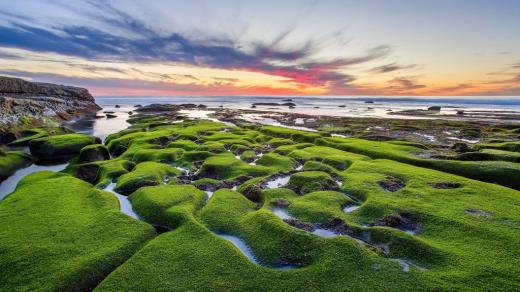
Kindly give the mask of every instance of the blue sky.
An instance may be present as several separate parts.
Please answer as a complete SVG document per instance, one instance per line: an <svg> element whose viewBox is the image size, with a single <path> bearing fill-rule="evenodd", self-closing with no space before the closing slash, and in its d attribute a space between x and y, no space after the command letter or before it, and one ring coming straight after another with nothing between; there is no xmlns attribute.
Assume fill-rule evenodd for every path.
<svg viewBox="0 0 520 292"><path fill-rule="evenodd" d="M85 86L98 95L254 95L258 94L303 95L520 95L520 1L419 1L166 1L0 1L0 74L35 80Z"/></svg>

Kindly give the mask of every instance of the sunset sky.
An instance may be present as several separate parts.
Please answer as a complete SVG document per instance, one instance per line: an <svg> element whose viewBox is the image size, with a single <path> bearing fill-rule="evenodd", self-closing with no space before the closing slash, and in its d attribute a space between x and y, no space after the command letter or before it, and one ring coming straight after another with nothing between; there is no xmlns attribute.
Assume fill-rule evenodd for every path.
<svg viewBox="0 0 520 292"><path fill-rule="evenodd" d="M95 95L127 96L216 95L404 95L408 96L479 95L520 95L520 0L450 0L294 1L122 1L25 1L0 0L0 75L21 77L25 79L86 87Z"/></svg>

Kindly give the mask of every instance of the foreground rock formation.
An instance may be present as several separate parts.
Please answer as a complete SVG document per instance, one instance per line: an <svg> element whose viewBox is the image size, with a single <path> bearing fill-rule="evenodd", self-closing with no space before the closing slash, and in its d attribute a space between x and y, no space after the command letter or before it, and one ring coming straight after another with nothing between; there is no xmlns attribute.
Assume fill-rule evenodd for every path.
<svg viewBox="0 0 520 292"><path fill-rule="evenodd" d="M30 82L17 78L13 78L0 76L0 128L5 128L9 125L14 125L22 123L26 123L32 119L40 119L46 117L57 117L62 119L66 119L72 115L97 111L101 109L95 102L94 97L89 93L87 89L77 87L67 86L45 83Z"/></svg>

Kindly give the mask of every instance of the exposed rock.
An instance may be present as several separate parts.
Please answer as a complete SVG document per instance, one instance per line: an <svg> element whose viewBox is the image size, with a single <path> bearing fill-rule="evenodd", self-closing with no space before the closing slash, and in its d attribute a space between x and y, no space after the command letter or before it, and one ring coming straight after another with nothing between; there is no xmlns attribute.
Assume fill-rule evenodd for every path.
<svg viewBox="0 0 520 292"><path fill-rule="evenodd" d="M398 191L398 190L403 188L406 185L402 181L396 178L391 176L387 176L384 180L380 181L379 180L379 184L385 191L392 192Z"/></svg>
<svg viewBox="0 0 520 292"><path fill-rule="evenodd" d="M76 171L75 176L78 178L90 183L94 183L97 181L98 173L100 169L101 168L97 165L93 164L85 164L87 165L82 165L77 168Z"/></svg>
<svg viewBox="0 0 520 292"><path fill-rule="evenodd" d="M290 202L285 199L281 198L274 199L276 200L271 201L271 205L282 208L287 208L290 204Z"/></svg>
<svg viewBox="0 0 520 292"><path fill-rule="evenodd" d="M201 108L207 108L207 106L203 104L200 104L196 107Z"/></svg>
<svg viewBox="0 0 520 292"><path fill-rule="evenodd" d="M137 112L166 112L177 111L179 110L179 106L170 104L151 104L149 105L143 106L136 109Z"/></svg>
<svg viewBox="0 0 520 292"><path fill-rule="evenodd" d="M431 106L426 110L431 111L440 111L441 109L441 107L439 106Z"/></svg>
<svg viewBox="0 0 520 292"><path fill-rule="evenodd" d="M464 113L464 111L460 110L458 110L456 114L459 115L463 115Z"/></svg>
<svg viewBox="0 0 520 292"><path fill-rule="evenodd" d="M22 79L16 78L4 77L0 76L0 125L18 124L22 118L33 118L38 119L44 117L57 117L65 120L75 114L81 114L91 112L95 112L101 109L95 102L93 96L89 93L87 89L77 87L58 85L46 83L29 82Z"/></svg>
<svg viewBox="0 0 520 292"><path fill-rule="evenodd" d="M461 187L461 184L456 182L437 182L439 183L434 183L430 184L433 188L442 189L452 189Z"/></svg>
<svg viewBox="0 0 520 292"><path fill-rule="evenodd" d="M491 215L491 213L487 211L478 209L467 209L466 208L465 213L476 217L480 217L489 218Z"/></svg>
<svg viewBox="0 0 520 292"><path fill-rule="evenodd" d="M311 232L315 230L315 228L311 223L307 223L299 220L297 219L292 218L288 219L284 219L283 221L292 226L296 228L301 229L306 231Z"/></svg>
<svg viewBox="0 0 520 292"><path fill-rule="evenodd" d="M345 105L340 105L337 107L345 108L347 106Z"/></svg>
<svg viewBox="0 0 520 292"><path fill-rule="evenodd" d="M120 108L120 105L115 105L115 108Z"/></svg>
<svg viewBox="0 0 520 292"><path fill-rule="evenodd" d="M294 100L292 98L288 98L286 99L282 99L282 102L291 102Z"/></svg>
<svg viewBox="0 0 520 292"><path fill-rule="evenodd" d="M253 103L253 106L278 106L281 104L277 103L264 102L260 102L258 103Z"/></svg>
<svg viewBox="0 0 520 292"><path fill-rule="evenodd" d="M451 147L451 149L457 152L468 152L470 150L469 146L465 143L461 142L455 142Z"/></svg>
<svg viewBox="0 0 520 292"><path fill-rule="evenodd" d="M400 229L405 231L416 232L420 229L420 225L418 224L416 216L409 213L401 212L399 213L394 213L376 221L374 225L379 226L383 226L395 228Z"/></svg>
<svg viewBox="0 0 520 292"><path fill-rule="evenodd" d="M291 102L286 102L288 103L282 103L281 106L285 106L294 107L296 106L296 104Z"/></svg>
<svg viewBox="0 0 520 292"><path fill-rule="evenodd" d="M135 107L133 108L139 108L143 106L139 104L138 104L133 106Z"/></svg>
<svg viewBox="0 0 520 292"><path fill-rule="evenodd" d="M114 118L118 117L117 116L117 115L107 113L106 116L107 119Z"/></svg>
<svg viewBox="0 0 520 292"><path fill-rule="evenodd" d="M375 102L371 100L368 100L363 103L369 104L373 104Z"/></svg>
<svg viewBox="0 0 520 292"><path fill-rule="evenodd" d="M180 104L179 107L184 108L189 108L189 109L193 108L197 108L197 105L192 103L189 103L185 104Z"/></svg>

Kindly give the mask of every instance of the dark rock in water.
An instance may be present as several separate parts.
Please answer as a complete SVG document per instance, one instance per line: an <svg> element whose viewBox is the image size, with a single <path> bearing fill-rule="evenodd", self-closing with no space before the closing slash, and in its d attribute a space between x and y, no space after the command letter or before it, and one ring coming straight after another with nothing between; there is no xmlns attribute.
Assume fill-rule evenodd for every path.
<svg viewBox="0 0 520 292"><path fill-rule="evenodd" d="M270 203L274 206L282 208L287 208L290 204L290 202L285 199L281 198L278 198L274 200Z"/></svg>
<svg viewBox="0 0 520 292"><path fill-rule="evenodd" d="M223 108L223 105L219 105L219 108Z"/></svg>
<svg viewBox="0 0 520 292"><path fill-rule="evenodd" d="M18 124L22 119L31 118L40 119L44 117L54 117L66 119L75 114L93 113L101 109L95 102L94 97L89 93L87 89L77 87L58 85L47 83L30 82L17 78L4 77L0 76L0 126L5 125Z"/></svg>
<svg viewBox="0 0 520 292"><path fill-rule="evenodd" d="M103 113L108 114L113 114L116 112L112 111L103 111Z"/></svg>
<svg viewBox="0 0 520 292"><path fill-rule="evenodd" d="M251 108L256 108L256 105L252 105Z"/></svg>
<svg viewBox="0 0 520 292"><path fill-rule="evenodd" d="M197 108L197 105L192 103L189 103L185 104L180 104L179 107L182 108L189 108L189 109L193 108Z"/></svg>
<svg viewBox="0 0 520 292"><path fill-rule="evenodd" d="M459 115L464 115L464 111L460 110L459 111L458 110L456 114Z"/></svg>
<svg viewBox="0 0 520 292"><path fill-rule="evenodd" d="M177 111L179 110L179 106L170 104L152 104L144 106L143 106L135 110L138 112L168 112Z"/></svg>
<svg viewBox="0 0 520 292"><path fill-rule="evenodd" d="M129 111L128 113L129 115L133 115L133 111Z"/></svg>
<svg viewBox="0 0 520 292"><path fill-rule="evenodd" d="M92 162L97 161L106 160L110 159L110 155L108 150L105 145L99 144L92 144L94 145L89 145L81 149L78 159L78 161L83 163L88 162Z"/></svg>
<svg viewBox="0 0 520 292"><path fill-rule="evenodd" d="M96 119L105 118L105 116L101 115L95 115L94 118Z"/></svg>
<svg viewBox="0 0 520 292"><path fill-rule="evenodd" d="M97 165L93 164L85 164L87 165L82 165L77 168L75 174L76 177L92 184L96 183L98 177L98 173L100 169L101 168Z"/></svg>
<svg viewBox="0 0 520 292"><path fill-rule="evenodd" d="M138 104L133 106L135 107L133 108L139 108L143 106L139 104Z"/></svg>
<svg viewBox="0 0 520 292"><path fill-rule="evenodd" d="M295 106L289 106L290 110L291 109L295 108Z"/></svg>
<svg viewBox="0 0 520 292"><path fill-rule="evenodd" d="M282 99L282 102L291 102L294 100L292 98L288 98L286 99Z"/></svg>
<svg viewBox="0 0 520 292"><path fill-rule="evenodd" d="M321 108L319 106L315 106L314 108Z"/></svg>
<svg viewBox="0 0 520 292"><path fill-rule="evenodd" d="M196 107L201 108L207 108L207 106L203 104L200 104Z"/></svg>
<svg viewBox="0 0 520 292"><path fill-rule="evenodd" d="M416 232L420 229L420 225L418 224L417 219L413 214L404 212L394 213L376 221L374 225L379 226L383 226L395 228L406 231Z"/></svg>
<svg viewBox="0 0 520 292"><path fill-rule="evenodd" d="M117 115L107 113L106 116L107 119L114 118L118 117L117 116Z"/></svg>
<svg viewBox="0 0 520 292"><path fill-rule="evenodd" d="M455 142L451 147L451 149L457 152L466 152L470 151L470 146L469 148L468 144L461 142Z"/></svg>
<svg viewBox="0 0 520 292"><path fill-rule="evenodd" d="M456 182L440 182L438 183L434 183L430 184L433 188L442 189L452 189L461 187L461 184Z"/></svg>
<svg viewBox="0 0 520 292"><path fill-rule="evenodd" d="M14 133L6 132L8 133L0 133L0 144L7 144L11 142L16 140L17 139Z"/></svg>
<svg viewBox="0 0 520 292"><path fill-rule="evenodd" d="M287 106L292 107L290 106L295 107L296 105L296 104L291 102L286 102L288 103L282 103L281 106Z"/></svg>
<svg viewBox="0 0 520 292"><path fill-rule="evenodd" d="M376 134L370 133L363 135L362 138L367 140L378 141L387 141L394 140L394 138L388 136Z"/></svg>
<svg viewBox="0 0 520 292"><path fill-rule="evenodd" d="M363 103L369 104L373 104L375 102L371 100L368 100Z"/></svg>
<svg viewBox="0 0 520 292"><path fill-rule="evenodd" d="M271 103L267 102L265 103L261 102L259 103L253 103L253 106L280 106L280 104L278 103Z"/></svg>
<svg viewBox="0 0 520 292"><path fill-rule="evenodd" d="M431 106L426 110L431 111L440 111L441 109L441 107L439 106Z"/></svg>
<svg viewBox="0 0 520 292"><path fill-rule="evenodd" d="M338 107L339 107L343 108L347 106L345 105L339 105Z"/></svg>
<svg viewBox="0 0 520 292"><path fill-rule="evenodd" d="M297 219L290 218L292 219L284 219L283 221L292 226L296 228L311 232L315 230L314 224L313 226L311 223L304 222Z"/></svg>
<svg viewBox="0 0 520 292"><path fill-rule="evenodd" d="M120 108L120 105L117 105L116 103L115 108Z"/></svg>
<svg viewBox="0 0 520 292"><path fill-rule="evenodd" d="M379 181L379 185L386 191L390 192L394 192L399 190L405 187L405 183L400 180L392 176L386 176L385 180Z"/></svg>

